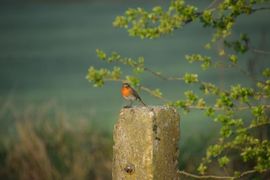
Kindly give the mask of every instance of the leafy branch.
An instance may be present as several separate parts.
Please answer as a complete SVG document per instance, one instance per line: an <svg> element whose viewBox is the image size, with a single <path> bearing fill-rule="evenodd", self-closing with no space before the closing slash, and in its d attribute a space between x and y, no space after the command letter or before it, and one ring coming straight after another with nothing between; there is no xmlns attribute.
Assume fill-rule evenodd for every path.
<svg viewBox="0 0 270 180"><path fill-rule="evenodd" d="M231 36L232 29L237 22L238 17L242 15L249 16L256 12L263 10L269 10L270 8L266 7L263 0L235 0L216 1L207 8L201 11L195 6L186 4L184 0L173 0L167 9L165 10L160 6L153 7L151 11L147 11L141 8L133 9L128 9L123 16L118 16L112 24L117 27L127 29L130 36L153 39L171 33L177 29L182 28L188 23L199 21L203 27L207 27L214 30L211 40L204 46L210 50L215 43L221 42L224 48L218 50L218 55L224 59L223 61L217 61L215 57L195 53L184 56L188 63L199 64L204 71L220 66L224 68L234 68L247 77L251 81L255 82L256 87L244 86L240 84L232 84L228 87L222 88L213 83L200 79L200 74L187 72L182 75L173 76L169 76L145 66L143 57L133 58L122 57L119 53L113 52L109 55L101 50L97 49L97 55L99 59L108 63L113 63L117 65L110 69L90 67L86 78L97 87L102 87L106 81L128 81L135 87L163 101L164 104L182 109L188 113L194 110L201 110L216 123L220 124L219 135L215 144L211 145L207 148L206 153L197 169L201 175L196 175L183 171L179 171L179 174L199 179L236 179L255 173L259 174L270 170L270 145L269 138L261 138L257 133L261 127L269 127L270 123L269 112L270 114L270 67L265 67L257 77L251 76L249 72L239 64L239 60L245 58L244 55L250 52L254 52L268 55L270 52L257 49L251 46L250 40L247 34L243 33L237 38ZM150 88L141 84L140 78L142 73L150 73L156 78L166 81L178 81L176 83L195 84L199 87L198 91L188 90L183 93L184 98L172 100L167 99L165 95L157 88ZM238 162L243 166L248 165L246 169L251 169L241 173L234 169L232 176L225 176L205 175L211 163L217 162L221 169L234 162L234 160L230 153L237 153ZM122 70L123 66L131 69L132 73L124 76ZM243 110L247 115L243 115Z"/></svg>

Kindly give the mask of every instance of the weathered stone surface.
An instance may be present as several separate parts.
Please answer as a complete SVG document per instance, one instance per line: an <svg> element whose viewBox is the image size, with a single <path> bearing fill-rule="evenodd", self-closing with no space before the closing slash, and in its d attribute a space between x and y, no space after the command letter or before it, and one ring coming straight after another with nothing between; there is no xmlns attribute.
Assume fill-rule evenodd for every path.
<svg viewBox="0 0 270 180"><path fill-rule="evenodd" d="M178 145L180 132L179 131L179 114L175 109L161 106L149 106L147 107L138 107L122 109L118 120L114 128L113 164L112 175L113 180L168 180L179 179L177 173Z"/></svg>

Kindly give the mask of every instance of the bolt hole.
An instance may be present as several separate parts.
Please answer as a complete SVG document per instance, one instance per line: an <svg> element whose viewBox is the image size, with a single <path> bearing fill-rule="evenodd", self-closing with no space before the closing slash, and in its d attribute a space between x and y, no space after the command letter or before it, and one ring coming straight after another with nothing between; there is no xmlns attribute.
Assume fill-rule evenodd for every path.
<svg viewBox="0 0 270 180"><path fill-rule="evenodd" d="M135 166L133 164L129 164L125 166L127 167L124 168L124 171L130 175L132 175L135 171Z"/></svg>

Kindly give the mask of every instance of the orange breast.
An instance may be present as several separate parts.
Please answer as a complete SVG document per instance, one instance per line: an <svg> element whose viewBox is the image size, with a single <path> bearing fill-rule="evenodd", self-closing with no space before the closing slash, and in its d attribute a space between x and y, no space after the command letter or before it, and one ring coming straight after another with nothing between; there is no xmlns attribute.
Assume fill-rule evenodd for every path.
<svg viewBox="0 0 270 180"><path fill-rule="evenodd" d="M122 96L130 96L132 94L132 90L130 88L122 87L121 92Z"/></svg>

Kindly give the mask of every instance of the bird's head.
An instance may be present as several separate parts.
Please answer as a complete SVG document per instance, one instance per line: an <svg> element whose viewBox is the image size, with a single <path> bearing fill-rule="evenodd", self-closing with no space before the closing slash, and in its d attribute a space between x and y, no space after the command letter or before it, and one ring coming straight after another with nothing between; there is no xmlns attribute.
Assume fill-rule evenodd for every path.
<svg viewBox="0 0 270 180"><path fill-rule="evenodd" d="M124 88L129 88L130 86L130 84L125 82L122 84L123 89Z"/></svg>

